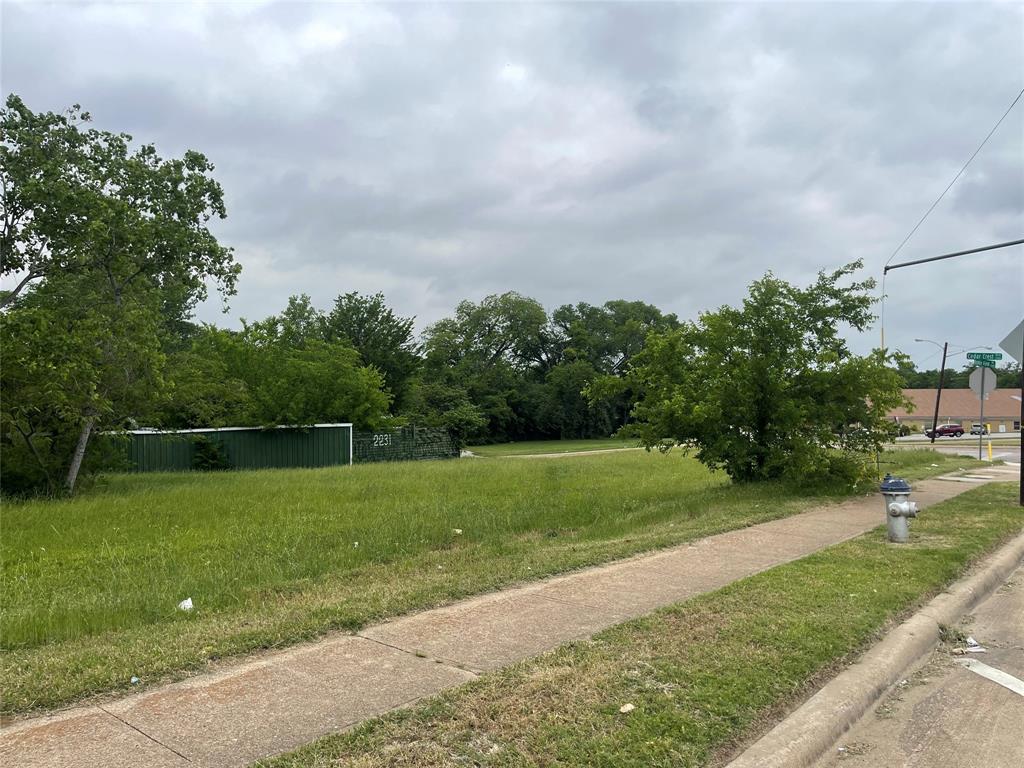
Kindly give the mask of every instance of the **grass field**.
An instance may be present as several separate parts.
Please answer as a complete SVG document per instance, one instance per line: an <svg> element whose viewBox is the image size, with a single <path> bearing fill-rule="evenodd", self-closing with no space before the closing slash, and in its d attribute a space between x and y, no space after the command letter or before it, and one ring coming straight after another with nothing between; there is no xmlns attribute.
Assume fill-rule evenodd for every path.
<svg viewBox="0 0 1024 768"><path fill-rule="evenodd" d="M468 450L479 456L492 457L550 454L611 450L637 447L637 441L612 438L601 438L584 440L557 440L529 441L473 446L467 446Z"/></svg>
<svg viewBox="0 0 1024 768"><path fill-rule="evenodd" d="M308 470L115 476L74 500L5 503L0 551L3 559L0 678L5 714L52 707L96 693L126 688L133 674L149 684L200 668L212 660L311 638L333 628L354 629L371 621L515 583L791 514L815 501L778 486L734 486L683 456L627 452L539 462L448 461ZM968 464L961 459L903 451L893 457L903 474L914 477ZM192 598L196 609L187 614L175 608L184 598Z"/></svg>
<svg viewBox="0 0 1024 768"><path fill-rule="evenodd" d="M620 767L724 765L738 745L766 730L794 700L802 699L897 617L904 615L956 578L969 563L1021 529L1024 513L1017 505L1017 485L999 484L974 490L930 509L914 523L912 543L895 547L885 541L884 528L644 618L615 627L594 637L490 675L421 704L368 722L350 732L325 738L287 756L259 764L271 768L325 768L336 765L405 767L475 765L507 768L538 765Z"/></svg>

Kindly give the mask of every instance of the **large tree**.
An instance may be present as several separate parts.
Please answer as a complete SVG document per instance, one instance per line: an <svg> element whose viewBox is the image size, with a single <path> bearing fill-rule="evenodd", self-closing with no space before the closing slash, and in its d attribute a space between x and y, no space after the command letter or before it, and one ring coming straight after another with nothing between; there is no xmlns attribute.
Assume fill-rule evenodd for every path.
<svg viewBox="0 0 1024 768"><path fill-rule="evenodd" d="M843 284L862 264L858 261L830 273L820 273L815 283L803 289L768 275L754 283L741 308L723 307L673 331L651 335L644 350L634 358L629 378L641 395L634 411L637 432L647 446L663 446L669 441L694 448L698 459L712 468L722 468L736 481L785 479L814 481L838 474L850 479L862 456L880 443L887 433L886 412L903 401L900 376L881 352L862 357L851 353L839 329L845 325L862 332L871 322L873 280Z"/></svg>
<svg viewBox="0 0 1024 768"><path fill-rule="evenodd" d="M393 406L396 411L402 410L406 404L412 382L420 367L420 348L415 339L414 328L415 318L400 317L387 305L383 294L366 295L350 292L337 297L333 309L324 319L326 341L346 341L359 353L364 364L375 367L383 375L386 386L393 396Z"/></svg>
<svg viewBox="0 0 1024 768"><path fill-rule="evenodd" d="M0 295L6 341L18 350L18 376L8 380L4 395L4 444L17 442L15 424L26 415L23 403L34 396L35 409L47 412L46 440L52 445L65 445L67 431L76 434L73 450L58 463L67 490L73 490L93 430L105 424L117 424L136 408L135 396L119 382L159 382L161 355L150 353L159 334L184 322L196 304L206 297L208 280L225 295L232 295L240 269L228 248L222 247L207 226L211 218L225 216L222 188L210 175L214 167L198 152L188 151L180 158L164 159L148 144L133 148L131 136L88 128L89 115L76 105L63 114L32 112L17 95L10 95L0 113L0 192L2 196L2 230L0 234L0 276L13 280L13 288ZM53 350L39 335L45 327L64 328L69 342L65 351ZM47 401L35 376L48 376L67 385ZM85 378L72 372L91 371Z"/></svg>
<svg viewBox="0 0 1024 768"><path fill-rule="evenodd" d="M441 386L423 391L446 393L438 402L449 402L455 391L485 419L475 438L493 440L607 436L625 422L632 401L630 388L617 387L608 397L591 403L581 392L606 377L618 382L633 356L643 348L648 333L678 327L677 318L640 301L610 301L599 307L584 303L559 307L549 317L542 306L533 299L512 292L487 297L478 303L462 301L453 315L430 326L425 333L424 384Z"/></svg>
<svg viewBox="0 0 1024 768"><path fill-rule="evenodd" d="M478 303L463 301L457 307L453 317L443 319L427 328L424 334L425 362L424 379L430 383L441 384L450 397L453 390L461 390L466 400L474 405L482 416L486 425L476 436L493 440L522 439L541 435L537 423L542 375L538 372L551 368L553 360L547 332L548 317L542 306L536 301L513 292L489 296Z"/></svg>

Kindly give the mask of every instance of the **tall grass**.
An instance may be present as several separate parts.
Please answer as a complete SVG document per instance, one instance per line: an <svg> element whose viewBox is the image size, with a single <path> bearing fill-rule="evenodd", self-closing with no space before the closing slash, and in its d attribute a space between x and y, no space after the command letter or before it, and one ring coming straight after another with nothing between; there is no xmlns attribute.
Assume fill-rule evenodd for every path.
<svg viewBox="0 0 1024 768"><path fill-rule="evenodd" d="M432 462L319 469L207 474L155 474L111 477L104 486L84 497L68 501L10 504L4 518L3 646L8 648L30 646L118 629L185 618L175 607L188 596L205 612L236 608L271 594L297 590L314 578L454 546L497 545L532 531L550 536L570 532L580 540L613 538L684 511L695 515L712 500L708 492L726 484L690 460L659 456L615 456L592 461L530 463Z"/></svg>
<svg viewBox="0 0 1024 768"><path fill-rule="evenodd" d="M52 705L124 685L133 673L153 679L197 667L210 659L300 641L333 628L355 628L373 620L510 584L790 514L814 501L775 486L738 487L679 454L628 452L552 460L472 460L374 465L308 470L111 476L91 491L71 500L8 502L3 511L0 680L7 712ZM196 608L188 614L176 608L187 597Z"/></svg>

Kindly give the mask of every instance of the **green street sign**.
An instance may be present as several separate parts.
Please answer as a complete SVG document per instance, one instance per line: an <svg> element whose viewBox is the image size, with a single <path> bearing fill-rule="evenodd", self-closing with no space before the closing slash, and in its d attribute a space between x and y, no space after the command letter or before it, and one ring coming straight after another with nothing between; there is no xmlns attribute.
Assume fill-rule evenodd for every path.
<svg viewBox="0 0 1024 768"><path fill-rule="evenodd" d="M1002 359L1002 353L994 352L967 352L967 359L977 361L997 361ZM993 367L995 366L988 365L987 367Z"/></svg>
<svg viewBox="0 0 1024 768"><path fill-rule="evenodd" d="M990 360L974 360L976 367L982 367L992 369L996 368L996 361Z"/></svg>

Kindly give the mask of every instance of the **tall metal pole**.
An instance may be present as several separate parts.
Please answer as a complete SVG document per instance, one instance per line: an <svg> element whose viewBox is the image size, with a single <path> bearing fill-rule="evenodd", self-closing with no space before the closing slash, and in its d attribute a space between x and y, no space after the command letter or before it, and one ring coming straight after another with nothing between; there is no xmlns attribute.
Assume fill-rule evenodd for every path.
<svg viewBox="0 0 1024 768"><path fill-rule="evenodd" d="M1018 240L1009 241L957 252L890 265L885 266L883 270L883 275L892 270L904 267L953 258L955 257L1024 244L1024 239L1016 239Z"/></svg>
<svg viewBox="0 0 1024 768"><path fill-rule="evenodd" d="M983 366L981 368L982 372L980 390L981 395L980 400L980 425L978 445L978 460L982 461L982 455L983 439L985 430L984 417L984 404L986 396L986 391L985 387L986 381L987 367Z"/></svg>
<svg viewBox="0 0 1024 768"><path fill-rule="evenodd" d="M936 438L937 420L939 415L940 401L943 385L944 372L946 361L948 346L948 341L943 344L943 350L942 363L939 370L939 376L933 423L931 441L934 445Z"/></svg>

